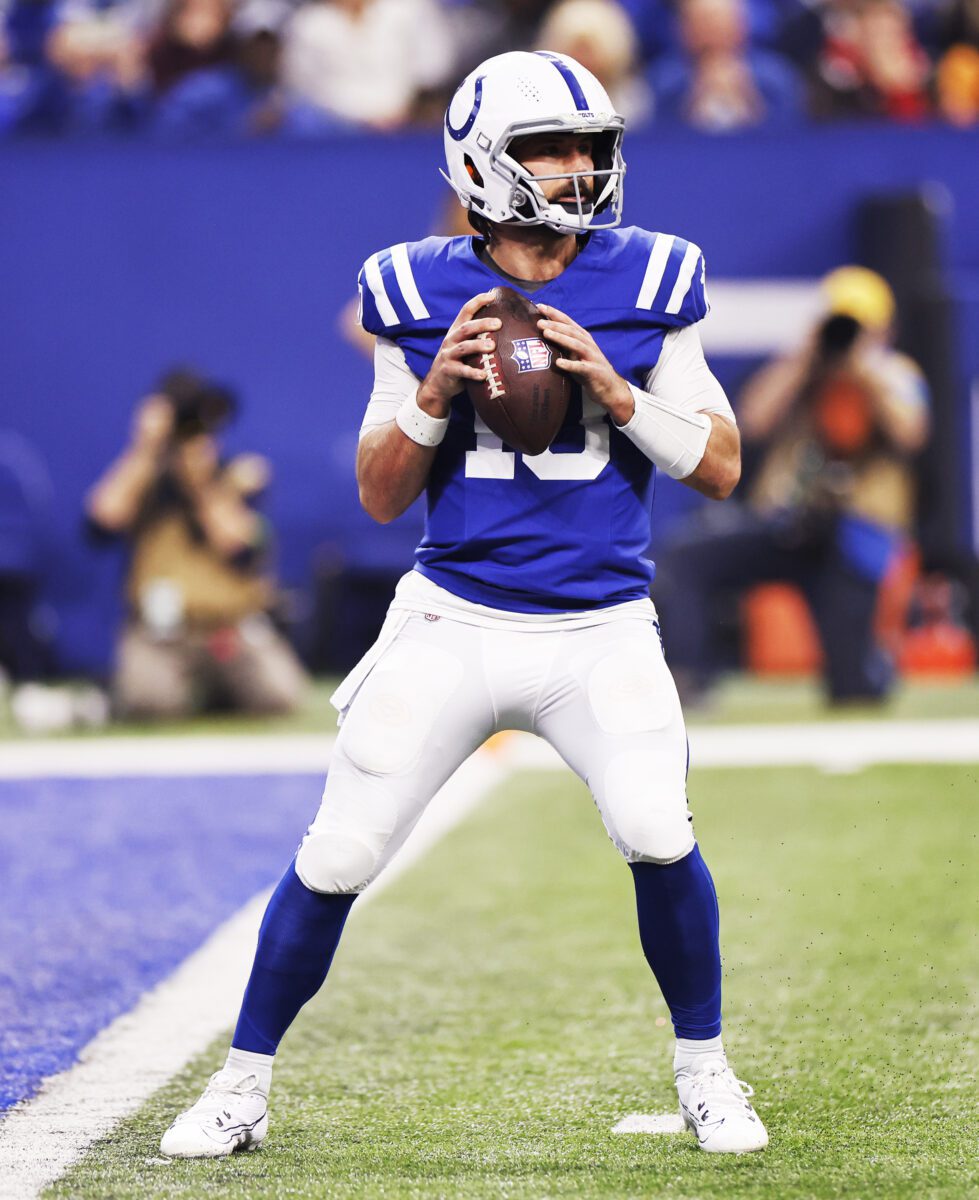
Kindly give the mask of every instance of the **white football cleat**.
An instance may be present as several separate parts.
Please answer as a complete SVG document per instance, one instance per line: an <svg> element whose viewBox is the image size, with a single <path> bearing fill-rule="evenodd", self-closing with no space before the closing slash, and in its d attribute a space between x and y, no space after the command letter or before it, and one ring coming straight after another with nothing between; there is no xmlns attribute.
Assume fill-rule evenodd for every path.
<svg viewBox="0 0 979 1200"><path fill-rule="evenodd" d="M686 1125L695 1132L701 1149L708 1152L740 1154L762 1150L768 1145L768 1136L764 1126L747 1098L753 1095L753 1089L735 1077L723 1058L708 1060L694 1068L681 1070L675 1077L682 1116Z"/></svg>
<svg viewBox="0 0 979 1200"><path fill-rule="evenodd" d="M212 1075L200 1099L189 1109L177 1117L161 1138L161 1153L171 1157L191 1158L227 1156L237 1150L249 1151L258 1150L268 1131L267 1098L258 1088L258 1078L253 1074L243 1075L225 1068Z"/></svg>

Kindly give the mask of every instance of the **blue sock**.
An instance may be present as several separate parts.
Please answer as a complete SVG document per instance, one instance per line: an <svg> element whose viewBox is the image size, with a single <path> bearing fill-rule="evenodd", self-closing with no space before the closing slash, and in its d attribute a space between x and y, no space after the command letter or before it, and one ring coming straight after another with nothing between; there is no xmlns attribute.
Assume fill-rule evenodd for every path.
<svg viewBox="0 0 979 1200"><path fill-rule="evenodd" d="M635 883L640 940L645 955L668 1005L677 1037L689 1039L717 1038L721 1030L721 970L719 946L719 918L716 894L711 876L696 845L691 853L673 864L630 863Z"/></svg>
<svg viewBox="0 0 979 1200"><path fill-rule="evenodd" d="M322 986L331 964L347 917L357 895L317 893L303 885L291 863L270 900L261 925L253 967L246 989L232 1044L235 1049L273 1056L282 1037L303 1006Z"/></svg>

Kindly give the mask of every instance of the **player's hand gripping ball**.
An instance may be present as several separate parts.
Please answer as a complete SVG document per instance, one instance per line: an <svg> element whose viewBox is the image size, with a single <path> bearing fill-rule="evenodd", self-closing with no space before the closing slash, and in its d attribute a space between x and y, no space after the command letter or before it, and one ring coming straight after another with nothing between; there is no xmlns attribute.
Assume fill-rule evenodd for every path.
<svg viewBox="0 0 979 1200"><path fill-rule="evenodd" d="M555 350L542 338L538 324L543 314L532 302L513 289L500 286L494 290L494 299L478 310L478 318L499 318L502 327L493 335L495 349L467 357L467 365L484 370L485 380L466 379L466 389L474 408L489 429L514 449L528 455L540 454L551 444L564 422L571 394L572 379L554 365Z"/></svg>

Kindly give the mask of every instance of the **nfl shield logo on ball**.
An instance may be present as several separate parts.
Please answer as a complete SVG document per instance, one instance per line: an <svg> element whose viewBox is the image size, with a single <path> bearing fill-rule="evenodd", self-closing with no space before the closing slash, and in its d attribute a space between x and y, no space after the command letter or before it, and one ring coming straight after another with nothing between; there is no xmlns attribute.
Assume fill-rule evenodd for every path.
<svg viewBox="0 0 979 1200"><path fill-rule="evenodd" d="M549 369L551 361L551 350L541 338L527 338L525 339L515 339L512 344L512 351L511 358L516 362L519 373Z"/></svg>

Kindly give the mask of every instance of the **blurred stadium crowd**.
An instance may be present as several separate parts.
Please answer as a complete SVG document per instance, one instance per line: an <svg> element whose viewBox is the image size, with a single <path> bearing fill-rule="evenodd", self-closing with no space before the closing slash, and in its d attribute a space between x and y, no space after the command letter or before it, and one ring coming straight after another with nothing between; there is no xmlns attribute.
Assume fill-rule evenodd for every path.
<svg viewBox="0 0 979 1200"><path fill-rule="evenodd" d="M971 139L940 126L979 127L979 0L0 0L0 128L10 161L71 160L59 139L104 135L113 143L273 138L334 140L376 162L377 135L426 128L431 142L457 80L485 57L510 49L544 47L574 56L602 79L632 129L768 130L731 148L774 147L786 172L807 175L812 140L828 139L844 176L852 155L874 158L882 140L970 147ZM966 506L952 464L965 435L953 323L976 320L959 290L953 306L939 232L949 220L951 193L892 191L860 226L874 229L873 246L852 236L853 258L882 272L847 267L822 279L822 307L790 346L738 349L726 376L745 440L745 478L735 501L719 510L664 513L654 598L672 624L671 663L688 703L707 696L720 672L739 665L761 674L821 675L831 702L881 702L902 674L972 675L979 645L979 566L960 558L953 523ZM217 708L281 714L303 706L312 672L345 670L372 639L404 557L393 547L357 558L319 526L311 533L287 504L273 521L264 508L274 468L290 460L293 493L313 494L280 442L257 453L225 453L223 438L237 411L237 393L183 364L167 372L138 400L129 435L78 464L60 458L56 425L12 410L0 423L0 733L7 707L16 725L38 733L123 719L180 718ZM120 333L112 344L133 366L110 378L82 350L84 386L109 415L122 382L183 351L188 326L175 321L176 350ZM65 579L101 580L120 595L54 600L51 514L59 503L69 515L59 535L81 545L76 522L83 488L86 539ZM120 619L110 675L107 654L82 656L93 686L62 688L65 648L87 641L88 608L105 629ZM7 366L6 389L52 398L81 385L35 368L27 336L22 380ZM276 385L294 417L308 420L306 370L318 398L322 360L315 356ZM74 329L74 351L104 340L74 320L91 281L83 269L55 312ZM860 119L933 125L929 133L801 130L802 124ZM113 149L74 156L84 169L75 190L142 155ZM222 316L207 312L208 342L240 345L235 303ZM78 248L74 223L57 233L42 219L24 245ZM275 269L306 259L308 230L299 225ZM786 272L814 276L813 261L839 265L837 242ZM29 303L4 329L12 344L37 323ZM465 215L455 204L437 219L442 232L466 232ZM105 215L111 239L154 227L154 213L143 211L125 234ZM377 205L357 213L366 247L383 212ZM782 238L813 241L808 191L802 225ZM346 303L348 293L319 281L318 303ZM754 205L758 158L738 166ZM251 386L264 352L246 358L239 377ZM110 286L92 312L115 314L119 299ZM292 570L277 570L285 535L294 542ZM192 264L204 276L237 260L233 256ZM352 341L353 301L334 331ZM766 251L758 235L741 224L738 241ZM632 163L637 181L657 168L639 155ZM80 623L65 633L57 627L74 604ZM51 139L51 155L12 140ZM168 248L188 246L179 227L163 238ZM303 296L307 277L300 271L288 284ZM701 138L663 139L699 148ZM710 237L730 236L721 220Z"/></svg>
<svg viewBox="0 0 979 1200"><path fill-rule="evenodd" d="M633 129L649 124L677 123L712 132L826 119L882 118L903 123L935 119L966 127L979 122L979 0L0 0L0 135L114 133L170 138L265 136L301 138L339 130L392 130L437 124L455 82L481 59L506 49L543 47L572 55L600 76Z"/></svg>

